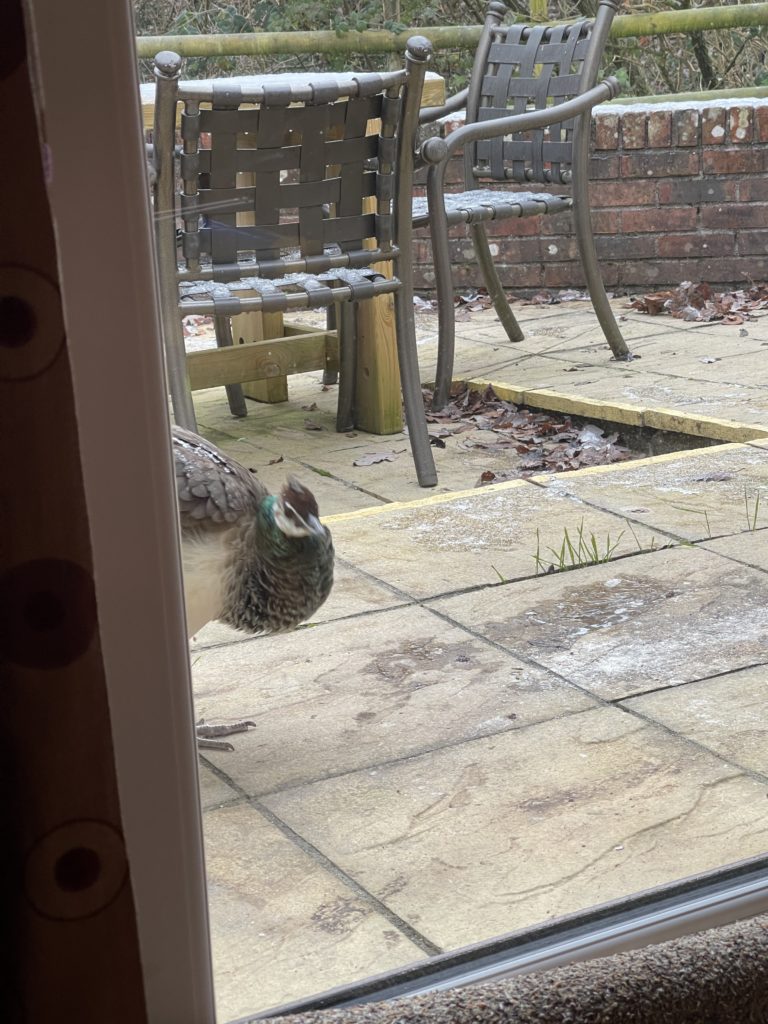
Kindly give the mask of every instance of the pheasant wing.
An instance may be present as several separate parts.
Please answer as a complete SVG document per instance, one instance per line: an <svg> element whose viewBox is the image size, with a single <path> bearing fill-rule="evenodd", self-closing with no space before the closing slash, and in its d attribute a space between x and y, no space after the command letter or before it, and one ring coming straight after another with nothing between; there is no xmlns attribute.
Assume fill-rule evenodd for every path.
<svg viewBox="0 0 768 1024"><path fill-rule="evenodd" d="M244 515L253 514L268 492L264 486L255 476L209 441L178 426L174 426L172 431L176 481L182 532L198 533L206 529L228 529Z"/></svg>

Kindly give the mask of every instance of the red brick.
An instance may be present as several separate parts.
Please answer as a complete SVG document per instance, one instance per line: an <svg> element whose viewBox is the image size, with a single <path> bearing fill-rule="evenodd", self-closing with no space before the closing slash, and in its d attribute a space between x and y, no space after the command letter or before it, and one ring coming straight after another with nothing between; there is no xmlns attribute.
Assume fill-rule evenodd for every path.
<svg viewBox="0 0 768 1024"><path fill-rule="evenodd" d="M698 206L705 203L736 201L738 194L738 182L734 180L693 178L689 180L683 179L674 179L659 182L658 191L660 205L688 204Z"/></svg>
<svg viewBox="0 0 768 1024"><path fill-rule="evenodd" d="M548 216L541 219L540 235L543 237L548 236L558 236L573 233L573 218L571 212L565 212L559 214Z"/></svg>
<svg viewBox="0 0 768 1024"><path fill-rule="evenodd" d="M452 190L460 190L464 188L464 181L463 164L460 158L453 158L448 163L445 174L445 183Z"/></svg>
<svg viewBox="0 0 768 1024"><path fill-rule="evenodd" d="M726 283L742 283L749 280L764 279L768 272L768 259L757 259L753 256L745 257L734 256L727 259L707 260L701 262L701 279L711 282Z"/></svg>
<svg viewBox="0 0 768 1024"><path fill-rule="evenodd" d="M594 234L605 234L610 235L622 232L622 210L607 210L591 208L591 221Z"/></svg>
<svg viewBox="0 0 768 1024"><path fill-rule="evenodd" d="M609 157L597 155L590 158L589 173L590 179L617 179L620 175L620 157L617 155Z"/></svg>
<svg viewBox="0 0 768 1024"><path fill-rule="evenodd" d="M544 276L543 267L538 263L515 263L508 265L501 265L497 267L503 286L511 289L542 288ZM454 284L463 287L478 287L477 268L469 266L454 273Z"/></svg>
<svg viewBox="0 0 768 1024"><path fill-rule="evenodd" d="M495 259L500 265L512 259L524 263L542 260L542 247L539 238L531 239L517 238L511 237L502 248L497 240L491 241L491 249ZM471 240L450 240L449 245L452 266L457 267L465 263L470 264L477 269L477 264ZM493 253L493 249L498 246L500 250L498 254Z"/></svg>
<svg viewBox="0 0 768 1024"><path fill-rule="evenodd" d="M705 174L754 174L765 173L768 166L768 149L752 147L746 148L705 149L702 154L702 169Z"/></svg>
<svg viewBox="0 0 768 1024"><path fill-rule="evenodd" d="M486 230L489 237L494 238L498 236L507 237L513 235L517 237L528 237L539 236L542 232L542 227L545 222L549 222L553 218L531 217L524 218L503 219L486 222Z"/></svg>
<svg viewBox="0 0 768 1024"><path fill-rule="evenodd" d="M677 147L686 147L698 145L700 132L700 118L697 110L674 110L672 114L672 144Z"/></svg>
<svg viewBox="0 0 768 1024"><path fill-rule="evenodd" d="M599 260L601 264L605 260L630 258L634 260L647 259L652 259L656 256L658 236L653 234L637 235L620 234L610 236L599 236L596 240L596 247Z"/></svg>
<svg viewBox="0 0 768 1024"><path fill-rule="evenodd" d="M704 206L701 210L701 223L704 228L714 228L721 227L736 228L740 227L751 228L768 227L768 204L737 204Z"/></svg>
<svg viewBox="0 0 768 1024"><path fill-rule="evenodd" d="M741 179L738 183L738 199L742 202L755 202L768 201L768 178L763 176Z"/></svg>
<svg viewBox="0 0 768 1024"><path fill-rule="evenodd" d="M633 261L629 253L629 258L619 264L619 287L631 290L672 287L679 285L682 280L706 281L724 286L736 285L740 286L750 279L763 279L768 269L768 259L757 259L753 257L733 257L711 261L685 260L654 260ZM605 273L610 264L601 264L601 270Z"/></svg>
<svg viewBox="0 0 768 1024"><path fill-rule="evenodd" d="M627 262L620 266L619 281L624 287L660 287L671 282L665 275L662 266L657 259L650 260L634 261L629 251ZM674 278L675 284L679 284L681 279L677 274ZM604 268L602 264L601 269L604 273Z"/></svg>
<svg viewBox="0 0 768 1024"><path fill-rule="evenodd" d="M677 151L664 151L652 152L644 151L630 155L626 154L621 157L621 174L623 178L655 177L664 178L674 176L683 176L694 177L698 175L699 169L698 153L690 150Z"/></svg>
<svg viewBox="0 0 768 1024"><path fill-rule="evenodd" d="M575 237L570 237L562 236L560 237L541 240L541 248L542 260L549 263L568 261L574 260L579 258L579 253L577 243Z"/></svg>
<svg viewBox="0 0 768 1024"><path fill-rule="evenodd" d="M565 288L576 287L583 288L586 284L581 263L576 261L566 263L555 263L546 265L543 269L542 287L549 288Z"/></svg>
<svg viewBox="0 0 768 1024"><path fill-rule="evenodd" d="M725 143L726 131L726 112L725 108L711 107L702 111L702 141L704 145L719 145Z"/></svg>
<svg viewBox="0 0 768 1024"><path fill-rule="evenodd" d="M648 115L648 122L647 126L648 138L648 145L652 148L657 148L669 147L671 143L671 111L652 110Z"/></svg>
<svg viewBox="0 0 768 1024"><path fill-rule="evenodd" d="M658 208L652 208L641 210L623 210L622 225L624 234L631 234L648 232L661 233L668 231L675 231L694 230L697 226L697 213L695 208L686 205L686 207Z"/></svg>
<svg viewBox="0 0 768 1024"><path fill-rule="evenodd" d="M754 108L754 141L763 143L768 142L768 105L761 105Z"/></svg>
<svg viewBox="0 0 768 1024"><path fill-rule="evenodd" d="M713 257L719 255L732 255L735 250L735 236L733 232L711 233L704 234L692 232L687 234L662 234L658 240L658 253L660 257Z"/></svg>
<svg viewBox="0 0 768 1024"><path fill-rule="evenodd" d="M614 150L618 148L619 140L619 116L616 114L603 114L596 117L594 123L594 148L601 150Z"/></svg>
<svg viewBox="0 0 768 1024"><path fill-rule="evenodd" d="M412 256L413 262L417 264L424 263L428 263L432 261L432 253L431 244L428 238L414 238L412 245Z"/></svg>
<svg viewBox="0 0 768 1024"><path fill-rule="evenodd" d="M739 231L737 235L737 241L739 255L760 254L764 255L768 254L768 230L756 231Z"/></svg>
<svg viewBox="0 0 768 1024"><path fill-rule="evenodd" d="M729 140L731 144L740 144L751 143L753 138L753 123L752 108L745 106L735 106L730 108L728 112L729 132Z"/></svg>
<svg viewBox="0 0 768 1024"><path fill-rule="evenodd" d="M637 111L630 111L622 115L622 141L624 149L643 149L646 145L646 137L647 117L645 112Z"/></svg>
<svg viewBox="0 0 768 1024"><path fill-rule="evenodd" d="M592 207L615 207L655 205L657 200L657 184L652 178L642 180L625 180L617 182L600 181L592 183L590 189Z"/></svg>

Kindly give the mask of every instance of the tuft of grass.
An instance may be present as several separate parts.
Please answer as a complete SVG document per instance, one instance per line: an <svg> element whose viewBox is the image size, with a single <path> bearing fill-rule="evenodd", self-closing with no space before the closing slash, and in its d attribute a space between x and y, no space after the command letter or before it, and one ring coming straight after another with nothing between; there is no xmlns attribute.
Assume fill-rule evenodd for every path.
<svg viewBox="0 0 768 1024"><path fill-rule="evenodd" d="M750 500L745 486L744 491L744 497L747 525L748 531L753 532L757 529L757 524L761 498L759 489L757 490L752 507L750 507Z"/></svg>
<svg viewBox="0 0 768 1024"><path fill-rule="evenodd" d="M553 556L551 560L542 555L540 529L536 528L536 551L533 556L536 567L536 574L562 571L605 563L611 560L626 531L622 530L613 540L609 531L603 541L592 532L586 534L583 518L574 537L570 534L567 527L563 527L563 538L558 549L548 546L546 550Z"/></svg>
<svg viewBox="0 0 768 1024"><path fill-rule="evenodd" d="M690 512L704 517L708 538L712 539L712 534L708 514L706 509L698 508L688 506L674 505L674 504L670 506L677 510Z"/></svg>
<svg viewBox="0 0 768 1024"><path fill-rule="evenodd" d="M625 522L631 533L639 552L652 552L658 549L656 536L652 537L650 545L646 548L643 547L629 519L625 518ZM673 546L672 542L662 546L667 547Z"/></svg>

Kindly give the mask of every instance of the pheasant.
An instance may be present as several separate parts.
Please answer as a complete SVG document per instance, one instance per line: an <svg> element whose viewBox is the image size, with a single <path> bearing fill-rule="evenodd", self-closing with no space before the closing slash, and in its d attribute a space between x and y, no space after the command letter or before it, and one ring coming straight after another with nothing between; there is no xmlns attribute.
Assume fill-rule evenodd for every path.
<svg viewBox="0 0 768 1024"><path fill-rule="evenodd" d="M190 637L213 618L255 635L289 630L310 617L327 598L333 583L334 551L330 531L320 523L316 498L295 477L289 477L279 495L271 495L255 476L208 441L190 431L173 426L173 448L181 530L183 571L188 630ZM240 731L250 723L238 723L230 727L198 726L199 745L212 746L206 737Z"/></svg>

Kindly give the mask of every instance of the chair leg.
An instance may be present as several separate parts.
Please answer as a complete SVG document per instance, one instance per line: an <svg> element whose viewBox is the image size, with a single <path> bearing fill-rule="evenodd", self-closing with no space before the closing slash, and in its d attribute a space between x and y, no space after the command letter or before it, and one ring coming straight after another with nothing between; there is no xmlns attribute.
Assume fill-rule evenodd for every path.
<svg viewBox="0 0 768 1024"><path fill-rule="evenodd" d="M439 411L447 405L452 381L455 353L455 322L454 295L450 257L447 223L443 224L438 217L432 217L430 232L438 314L438 349L432 405L433 410ZM442 206L442 194L437 201Z"/></svg>
<svg viewBox="0 0 768 1024"><path fill-rule="evenodd" d="M225 388L231 413L234 417L241 418L247 416L247 408L242 386L238 384L228 384ZM230 318L226 316L214 316L214 326L217 345L220 348L233 346L233 338Z"/></svg>
<svg viewBox="0 0 768 1024"><path fill-rule="evenodd" d="M336 330L336 310L334 306L328 306L326 312L326 329L331 332ZM323 373L322 381L323 385L334 385L338 383L339 376L337 371L325 369Z"/></svg>
<svg viewBox="0 0 768 1024"><path fill-rule="evenodd" d="M603 332L615 359L625 361L631 360L632 356L620 330L607 296L598 263L589 209L589 203L586 179L574 173L573 184L574 203L573 212L574 226L588 291L596 314Z"/></svg>
<svg viewBox="0 0 768 1024"><path fill-rule="evenodd" d="M510 307L497 273L483 223L471 225L471 232L475 254L481 269L489 295L510 342L520 342L525 337Z"/></svg>
<svg viewBox="0 0 768 1024"><path fill-rule="evenodd" d="M335 313L335 321L337 325L339 345L339 384L336 429L340 432L345 432L353 429L355 425L355 403L357 351L356 303L341 303Z"/></svg>
<svg viewBox="0 0 768 1024"><path fill-rule="evenodd" d="M405 415L411 449L416 469L418 482L421 487L434 487L437 483L437 475L426 421L417 351L412 294L412 288L404 286L395 295L395 304L397 347Z"/></svg>
<svg viewBox="0 0 768 1024"><path fill-rule="evenodd" d="M165 362L174 420L177 425L196 433L197 424L187 370L183 326L177 300L173 295L173 304L164 306L162 319ZM174 280L173 284L174 292L177 287Z"/></svg>

